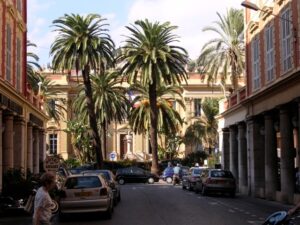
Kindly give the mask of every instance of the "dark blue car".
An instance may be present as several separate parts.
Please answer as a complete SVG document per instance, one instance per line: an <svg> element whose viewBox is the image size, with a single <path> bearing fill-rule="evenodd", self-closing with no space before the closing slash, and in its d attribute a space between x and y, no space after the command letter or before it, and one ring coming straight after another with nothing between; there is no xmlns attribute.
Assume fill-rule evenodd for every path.
<svg viewBox="0 0 300 225"><path fill-rule="evenodd" d="M165 168L161 176L161 179L165 181L170 184L172 183L174 171L173 172L173 167L169 167Z"/></svg>

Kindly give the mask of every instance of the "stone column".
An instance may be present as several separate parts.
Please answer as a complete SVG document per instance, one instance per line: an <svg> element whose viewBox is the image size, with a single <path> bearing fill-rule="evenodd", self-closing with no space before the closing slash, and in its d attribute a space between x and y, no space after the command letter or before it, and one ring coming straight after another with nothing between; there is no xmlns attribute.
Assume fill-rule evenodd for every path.
<svg viewBox="0 0 300 225"><path fill-rule="evenodd" d="M260 133L261 124L254 118L250 118L247 122L247 128L248 136L247 140L248 156L248 192L250 196L257 197L264 197L265 174L264 169L265 164L264 143L264 137Z"/></svg>
<svg viewBox="0 0 300 225"><path fill-rule="evenodd" d="M229 144L229 129L227 128L223 128L222 131L222 144L221 148L222 152L222 168L228 170L230 169L230 162L229 151L230 153Z"/></svg>
<svg viewBox="0 0 300 225"><path fill-rule="evenodd" d="M269 200L276 200L277 180L278 167L277 158L277 139L272 116L269 114L265 114L264 118L265 128L264 130L265 134L265 190L266 198Z"/></svg>
<svg viewBox="0 0 300 225"><path fill-rule="evenodd" d="M239 173L238 168L238 148L237 135L237 131L236 126L230 126L229 131L231 132L229 133L230 139L230 170L233 174L237 181L238 182Z"/></svg>
<svg viewBox="0 0 300 225"><path fill-rule="evenodd" d="M25 122L23 118L21 117L16 117L14 123L14 166L16 168L20 168L25 169Z"/></svg>
<svg viewBox="0 0 300 225"><path fill-rule="evenodd" d="M300 98L297 99L298 107L298 116L297 131L297 155L296 153L297 157L297 161L298 171L300 171Z"/></svg>
<svg viewBox="0 0 300 225"><path fill-rule="evenodd" d="M247 179L248 179L247 154L247 148L246 129L245 124L246 123L242 122L238 124L238 167L239 175L238 179L239 187L239 191L244 194L247 194L248 192L247 188L248 184Z"/></svg>
<svg viewBox="0 0 300 225"><path fill-rule="evenodd" d="M33 131L33 140L34 138L33 145L33 173L39 173L39 133L38 128L34 128Z"/></svg>
<svg viewBox="0 0 300 225"><path fill-rule="evenodd" d="M46 157L46 136L45 131L41 129L40 131L39 129L39 161L42 162L43 162Z"/></svg>
<svg viewBox="0 0 300 225"><path fill-rule="evenodd" d="M281 147L281 193L282 201L284 202L293 203L294 184L294 154L293 137L293 133L292 126L289 113L287 108L283 106L283 107L280 108L280 128L281 144L280 149Z"/></svg>
<svg viewBox="0 0 300 225"><path fill-rule="evenodd" d="M29 169L30 172L33 172L33 132L32 134L33 128L31 123L27 123L27 164L26 168Z"/></svg>
<svg viewBox="0 0 300 225"><path fill-rule="evenodd" d="M4 116L4 127L5 127L3 139L3 169L5 173L8 169L10 169L14 168L14 157L13 152L14 154L14 147L13 149L14 143L14 138L13 119L13 115L9 113L5 115Z"/></svg>
<svg viewBox="0 0 300 225"><path fill-rule="evenodd" d="M3 155L2 135L4 131L4 128L2 122L3 112L0 108L0 173L1 177L2 177L3 171L3 159L2 155ZM2 192L2 178L0 180L0 192Z"/></svg>

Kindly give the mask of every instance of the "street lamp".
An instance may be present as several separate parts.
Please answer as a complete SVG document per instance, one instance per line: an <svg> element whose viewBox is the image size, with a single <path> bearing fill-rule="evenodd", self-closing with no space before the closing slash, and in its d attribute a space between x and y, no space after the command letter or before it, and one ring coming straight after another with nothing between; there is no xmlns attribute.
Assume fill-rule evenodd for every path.
<svg viewBox="0 0 300 225"><path fill-rule="evenodd" d="M246 0L241 3L242 6L251 10L264 12L268 12L267 11L260 8L254 3L250 2ZM271 13L274 17L277 17L281 19L282 20L289 22L292 26L295 42L297 42L297 31L293 24L293 21L289 19L282 17L279 15Z"/></svg>

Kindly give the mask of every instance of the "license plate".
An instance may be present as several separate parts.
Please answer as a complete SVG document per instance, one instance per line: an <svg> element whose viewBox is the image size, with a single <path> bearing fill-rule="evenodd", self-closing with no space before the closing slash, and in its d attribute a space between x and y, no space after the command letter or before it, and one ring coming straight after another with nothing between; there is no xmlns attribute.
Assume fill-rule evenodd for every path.
<svg viewBox="0 0 300 225"><path fill-rule="evenodd" d="M75 195L77 197L87 197L91 195L91 192L76 192Z"/></svg>

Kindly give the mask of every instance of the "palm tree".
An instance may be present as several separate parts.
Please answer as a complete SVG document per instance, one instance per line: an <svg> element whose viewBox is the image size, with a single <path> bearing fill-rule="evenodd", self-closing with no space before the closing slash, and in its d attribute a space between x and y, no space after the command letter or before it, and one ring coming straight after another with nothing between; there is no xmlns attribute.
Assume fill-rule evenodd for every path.
<svg viewBox="0 0 300 225"><path fill-rule="evenodd" d="M113 120L120 123L126 120L127 118L129 102L126 96L127 89L120 85L121 80L119 79L120 73L116 71L108 71L101 75L91 75L91 81L94 99L95 101L95 112L99 122L102 131L103 143L103 156L106 156L106 128ZM86 122L88 121L88 113L86 107L86 100L83 88L74 102L74 112L78 115Z"/></svg>
<svg viewBox="0 0 300 225"><path fill-rule="evenodd" d="M216 26L209 26L204 28L203 31L210 31L216 33L216 38L209 41L202 47L201 53L198 59L198 65L202 73L208 74L208 83L215 83L217 80L217 76L221 74L221 80L224 84L227 78L230 77L231 79L233 90L236 90L238 87L238 78L244 70L245 60L245 51L243 39L244 26L243 11L241 10L231 8L227 11L227 15L223 16L217 13L219 20L214 22Z"/></svg>
<svg viewBox="0 0 300 225"><path fill-rule="evenodd" d="M198 149L198 146L201 145L207 150L210 152L216 145L218 140L218 125L217 121L215 117L218 113L218 99L214 98L205 98L202 104L202 109L203 113L199 119L187 128L186 132L185 133L184 140L185 144L196 145L196 149Z"/></svg>
<svg viewBox="0 0 300 225"><path fill-rule="evenodd" d="M42 75L36 72L35 77L35 78L38 83L39 87L39 95L43 97L44 103L45 111L49 118L54 119L55 122L59 123L59 122L63 117L64 119L64 113L66 112L66 108L64 106L66 102L66 99L56 97L62 92L58 90L53 89L54 85L54 83L45 76Z"/></svg>
<svg viewBox="0 0 300 225"><path fill-rule="evenodd" d="M75 67L76 71L81 70L85 89L86 100L90 126L92 131L93 140L93 145L96 155L97 164L100 169L103 165L103 160L101 152L101 142L98 131L94 104L90 78L90 70L98 71L103 74L107 66L113 64L114 60L113 54L114 50L114 44L107 32L106 25L103 18L97 14L88 14L87 16L83 16L72 14L71 15L65 14L64 16L53 21L54 27L56 27L55 31L57 31L58 35L51 47L50 53L53 57L52 66L53 64L54 69L71 70Z"/></svg>
<svg viewBox="0 0 300 225"><path fill-rule="evenodd" d="M161 80L167 85L181 83L182 80L186 80L186 75L185 67L188 58L186 51L182 48L173 44L173 42L178 41L178 37L171 32L178 27L174 26L171 26L169 22L163 23L162 24L158 22L152 23L147 20L137 20L134 25L125 27L132 33L127 38L125 42L126 44L121 50L118 58L120 62L123 62L121 72L126 76L130 84L140 82L141 85L148 88L150 108L150 143L152 151L152 162L151 171L158 174L157 135L158 132L157 127L158 114L157 107L157 83Z"/></svg>
<svg viewBox="0 0 300 225"><path fill-rule="evenodd" d="M38 94L43 97L44 101L44 105L46 113L49 117L59 123L60 118L63 118L63 112L67 110L64 107L64 102L62 99L55 97L61 92L59 91L53 90L49 87L53 86L53 82L52 82L44 76L40 74L38 70L42 70L41 66L38 63L39 58L36 54L31 52L27 52L27 63L26 68L27 76L27 80L31 87L34 92L39 92ZM27 48L32 47L38 47L33 43L27 40Z"/></svg>
<svg viewBox="0 0 300 225"><path fill-rule="evenodd" d="M185 108L181 94L183 90L180 86L166 86L162 85L162 86L157 87L157 104L158 118L157 127L158 131L164 133L165 135L177 133L180 127L183 123L183 120L178 112L172 106L173 102L178 103L184 110ZM131 109L129 115L129 123L132 128L134 133L143 134L149 130L150 126L151 116L150 100L148 88L146 88L139 84L135 84L130 87L130 91L134 92L136 95L132 102L133 107Z"/></svg>
<svg viewBox="0 0 300 225"><path fill-rule="evenodd" d="M41 70L42 69L40 65L38 63L39 58L35 53L27 51L27 60L26 69L27 77L27 81L30 85L33 91L38 91L38 83L39 81L37 76L37 70ZM27 41L27 49L30 47L38 47L33 43L32 43L29 41Z"/></svg>

